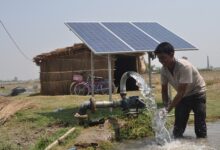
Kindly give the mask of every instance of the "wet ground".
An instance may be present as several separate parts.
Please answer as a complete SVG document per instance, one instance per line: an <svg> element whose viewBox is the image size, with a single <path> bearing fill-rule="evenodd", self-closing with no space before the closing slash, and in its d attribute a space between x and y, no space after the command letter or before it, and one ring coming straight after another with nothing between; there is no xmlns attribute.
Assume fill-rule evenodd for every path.
<svg viewBox="0 0 220 150"><path fill-rule="evenodd" d="M157 145L154 139L144 139L133 141L127 141L122 143L118 145L117 150L164 150L177 150L175 149L182 150L219 150L220 148L220 121L216 121L218 122L209 123L207 124L208 130L208 138L206 139L198 139L195 137L194 128L193 126L187 126L187 128L184 134L184 138L180 140L174 140L170 143L168 143L162 146Z"/></svg>

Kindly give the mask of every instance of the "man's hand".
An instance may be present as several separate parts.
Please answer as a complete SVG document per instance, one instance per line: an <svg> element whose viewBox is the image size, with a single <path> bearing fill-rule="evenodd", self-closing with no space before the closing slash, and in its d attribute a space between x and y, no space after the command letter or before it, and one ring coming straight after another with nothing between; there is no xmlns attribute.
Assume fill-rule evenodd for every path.
<svg viewBox="0 0 220 150"><path fill-rule="evenodd" d="M167 108L166 106L167 113L168 113L174 108L170 105L169 104Z"/></svg>
<svg viewBox="0 0 220 150"><path fill-rule="evenodd" d="M163 108L159 110L159 116L162 118L166 117L168 112L167 112L166 108Z"/></svg>
<svg viewBox="0 0 220 150"><path fill-rule="evenodd" d="M186 90L188 84L180 84L178 87L177 93L172 102L168 105L167 109L168 113L175 107L176 107L183 97Z"/></svg>

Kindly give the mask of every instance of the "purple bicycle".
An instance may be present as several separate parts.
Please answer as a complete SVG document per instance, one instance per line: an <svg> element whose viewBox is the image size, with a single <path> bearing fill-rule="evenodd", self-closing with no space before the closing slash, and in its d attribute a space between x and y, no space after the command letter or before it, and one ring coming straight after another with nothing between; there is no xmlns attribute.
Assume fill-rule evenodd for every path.
<svg viewBox="0 0 220 150"><path fill-rule="evenodd" d="M83 82L83 76L79 74L74 74L73 77L73 81L70 86L70 94L74 94L74 89L77 84Z"/></svg>
<svg viewBox="0 0 220 150"><path fill-rule="evenodd" d="M79 95L88 95L92 93L92 87L91 76L89 75L86 81L82 81L78 83L77 82L75 86L74 87L74 94ZM108 94L109 90L108 80L101 77L94 76L94 93L97 94ZM113 82L112 84L112 89L113 93L115 89L115 86Z"/></svg>

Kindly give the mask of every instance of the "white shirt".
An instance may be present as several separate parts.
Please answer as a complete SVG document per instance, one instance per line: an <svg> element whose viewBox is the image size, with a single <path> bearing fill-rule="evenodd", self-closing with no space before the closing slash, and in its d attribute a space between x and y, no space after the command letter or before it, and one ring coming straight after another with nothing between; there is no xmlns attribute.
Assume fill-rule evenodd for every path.
<svg viewBox="0 0 220 150"><path fill-rule="evenodd" d="M182 83L188 83L188 85L185 93L184 96L189 96L193 94L200 93L206 91L205 82L203 78L195 67L188 61L184 59L179 59L177 60L176 60L173 72L173 76L171 73L168 69L168 68L163 66L161 70L161 83L164 84L170 83L174 88L177 92L178 85Z"/></svg>

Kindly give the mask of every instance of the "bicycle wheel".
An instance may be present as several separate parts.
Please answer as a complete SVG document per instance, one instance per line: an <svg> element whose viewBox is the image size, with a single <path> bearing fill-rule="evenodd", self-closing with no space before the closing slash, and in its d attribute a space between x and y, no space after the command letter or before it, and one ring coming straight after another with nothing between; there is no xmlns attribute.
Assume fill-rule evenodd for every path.
<svg viewBox="0 0 220 150"><path fill-rule="evenodd" d="M116 93L116 87L114 83L112 83L112 93Z"/></svg>
<svg viewBox="0 0 220 150"><path fill-rule="evenodd" d="M76 82L72 82L70 86L70 92L71 96L72 94L76 94L74 92L74 87L75 89Z"/></svg>
<svg viewBox="0 0 220 150"><path fill-rule="evenodd" d="M109 94L109 86L107 82L103 82L105 83L102 83L101 92L103 94ZM115 93L115 85L116 84L112 83L112 93Z"/></svg>
<svg viewBox="0 0 220 150"><path fill-rule="evenodd" d="M89 93L89 88L87 84L85 83L80 83L76 85L75 84L74 92L75 94L80 95L88 95Z"/></svg>
<svg viewBox="0 0 220 150"><path fill-rule="evenodd" d="M94 86L94 93L97 94L104 94L103 91L103 84L99 83L96 83Z"/></svg>

